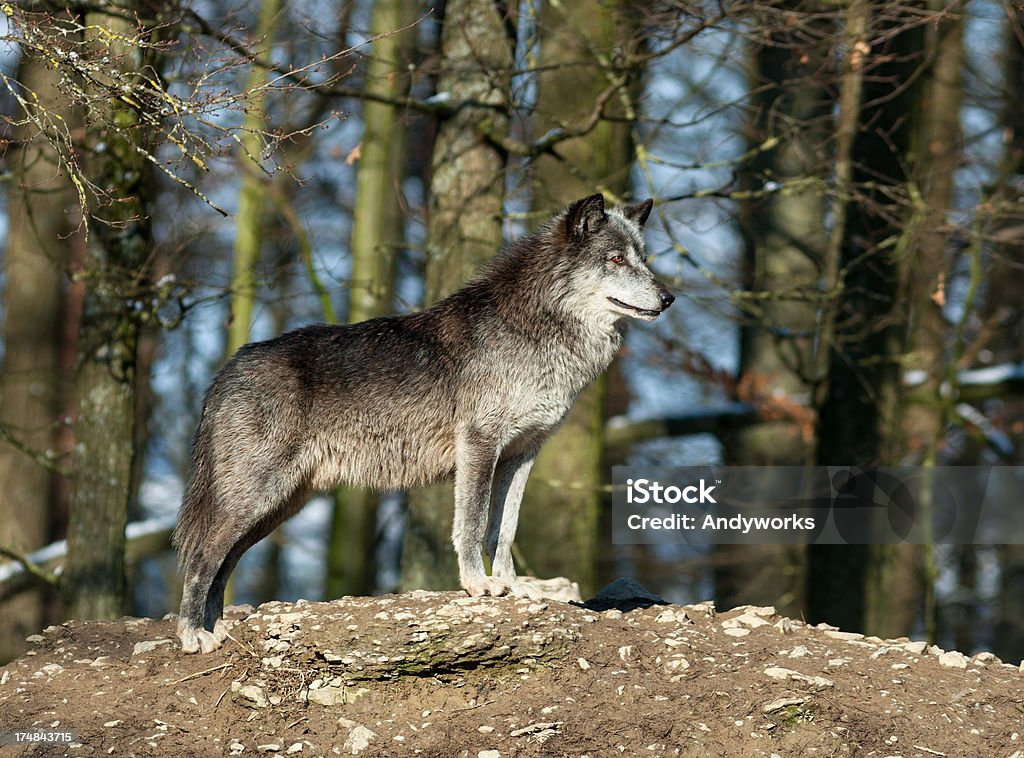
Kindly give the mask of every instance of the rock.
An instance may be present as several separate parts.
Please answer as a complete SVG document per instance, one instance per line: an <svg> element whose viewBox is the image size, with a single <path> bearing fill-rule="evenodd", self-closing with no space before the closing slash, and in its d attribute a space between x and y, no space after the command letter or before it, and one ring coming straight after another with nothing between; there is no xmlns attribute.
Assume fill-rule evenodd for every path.
<svg viewBox="0 0 1024 758"><path fill-rule="evenodd" d="M370 691L365 688L354 688L341 685L330 685L315 688L311 686L307 694L307 700L327 707L350 704L367 694Z"/></svg>
<svg viewBox="0 0 1024 758"><path fill-rule="evenodd" d="M675 609L667 609L659 613L655 620L658 623L675 623L677 624L692 623L689 618L685 609L679 608Z"/></svg>
<svg viewBox="0 0 1024 758"><path fill-rule="evenodd" d="M794 623L790 618L783 617L772 626L782 634L791 634L796 628Z"/></svg>
<svg viewBox="0 0 1024 758"><path fill-rule="evenodd" d="M167 638L162 638L154 640L148 640L136 643L134 646L132 655L135 656L150 652L160 647L167 645L174 645L175 641Z"/></svg>
<svg viewBox="0 0 1024 758"><path fill-rule="evenodd" d="M864 639L864 635L860 633L839 631L835 630L826 630L824 636L844 641L860 640Z"/></svg>
<svg viewBox="0 0 1024 758"><path fill-rule="evenodd" d="M763 713L770 713L792 706L798 706L804 704L807 699L803 697L787 697L777 699L765 704L762 708Z"/></svg>
<svg viewBox="0 0 1024 758"><path fill-rule="evenodd" d="M818 676L808 676L792 670L780 667L769 667L764 670L764 674L774 679L783 680L789 680L806 683L820 689L834 687L834 681Z"/></svg>
<svg viewBox="0 0 1024 758"><path fill-rule="evenodd" d="M665 664L665 668L670 672L676 672L688 669L690 664L686 658L679 656L681 657L674 657Z"/></svg>
<svg viewBox="0 0 1024 758"><path fill-rule="evenodd" d="M510 731L509 736L514 737L518 737L526 735L533 735L538 738L538 742L544 742L548 738L558 732L564 722L559 721L557 722L540 722L534 723L522 728Z"/></svg>
<svg viewBox="0 0 1024 758"><path fill-rule="evenodd" d="M578 584L565 577L556 577L545 579L527 576L520 576L519 581L536 589L544 599L567 603L574 602L579 604L582 600Z"/></svg>
<svg viewBox="0 0 1024 758"><path fill-rule="evenodd" d="M746 628L732 628L728 628L724 629L724 634L735 637L741 637L746 636L750 634L750 629Z"/></svg>
<svg viewBox="0 0 1024 758"><path fill-rule="evenodd" d="M255 708L265 708L269 706L269 702L262 688L255 685L244 685L239 681L232 681L231 688L232 697L238 704Z"/></svg>
<svg viewBox="0 0 1024 758"><path fill-rule="evenodd" d="M616 608L627 611L642 607L649 607L653 605L667 605L666 601L662 597L650 592L634 579L628 578L619 578L599 590L594 597L588 600L584 605L591 610L601 611Z"/></svg>
<svg viewBox="0 0 1024 758"><path fill-rule="evenodd" d="M770 623L759 615L748 612L721 622L721 626L726 629L731 628L747 627L752 629L767 625Z"/></svg>
<svg viewBox="0 0 1024 758"><path fill-rule="evenodd" d="M581 657L577 659L578 666L583 670L587 670L591 668L591 666L588 661L584 658Z"/></svg>
<svg viewBox="0 0 1024 758"><path fill-rule="evenodd" d="M922 655L928 648L927 642L921 641L917 641L915 642L909 642L902 645L903 649L915 655Z"/></svg>
<svg viewBox="0 0 1024 758"><path fill-rule="evenodd" d="M339 726L350 731L342 747L343 753L353 755L363 752L377 736L377 734L365 726L343 717L338 719Z"/></svg>
<svg viewBox="0 0 1024 758"><path fill-rule="evenodd" d="M683 606L684 610L695 615L703 615L709 618L715 617L716 611L714 600L707 600L699 603L687 605Z"/></svg>
<svg viewBox="0 0 1024 758"><path fill-rule="evenodd" d="M278 743L269 743L257 746L257 752L279 752L282 746Z"/></svg>
<svg viewBox="0 0 1024 758"><path fill-rule="evenodd" d="M734 612L738 611L743 615L749 615L770 618L776 614L776 608L773 606L760 606L742 605L731 610Z"/></svg>
<svg viewBox="0 0 1024 758"><path fill-rule="evenodd" d="M478 752L477 758L500 758L500 751L491 749L493 750L483 750Z"/></svg>
<svg viewBox="0 0 1024 758"><path fill-rule="evenodd" d="M968 660L962 653L956 651L942 652L938 657L939 664L946 667L966 669Z"/></svg>

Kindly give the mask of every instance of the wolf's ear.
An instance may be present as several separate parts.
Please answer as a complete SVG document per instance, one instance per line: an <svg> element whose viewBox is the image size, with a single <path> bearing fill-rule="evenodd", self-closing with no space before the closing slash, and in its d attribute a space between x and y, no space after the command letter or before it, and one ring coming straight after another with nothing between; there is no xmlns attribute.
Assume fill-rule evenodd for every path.
<svg viewBox="0 0 1024 758"><path fill-rule="evenodd" d="M570 205L566 214L566 229L571 238L581 240L590 235L603 225L607 219L603 195L598 193L577 201Z"/></svg>
<svg viewBox="0 0 1024 758"><path fill-rule="evenodd" d="M624 206L622 209L623 214L629 219L643 227L650 215L653 205L653 199L649 199L637 204Z"/></svg>

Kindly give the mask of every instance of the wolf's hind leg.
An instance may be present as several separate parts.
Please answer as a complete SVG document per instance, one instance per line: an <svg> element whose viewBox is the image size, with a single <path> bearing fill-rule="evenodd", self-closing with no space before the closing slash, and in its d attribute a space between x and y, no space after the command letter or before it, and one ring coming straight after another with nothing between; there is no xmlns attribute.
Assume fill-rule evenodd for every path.
<svg viewBox="0 0 1024 758"><path fill-rule="evenodd" d="M220 647L220 642L205 625L205 616L212 585L225 556L230 550L235 538L232 524L228 522L220 525L209 541L202 543L188 559L184 580L183 595L177 631L184 653L210 653Z"/></svg>
<svg viewBox="0 0 1024 758"><path fill-rule="evenodd" d="M244 515L249 516L234 533L241 535L230 548L220 565L206 598L204 614L204 627L211 629L216 640L222 643L227 637L230 626L223 618L224 594L228 580L241 557L246 551L272 532L278 526L297 512L305 503L308 492L304 489L300 489L286 498L284 502L269 509L254 509Z"/></svg>

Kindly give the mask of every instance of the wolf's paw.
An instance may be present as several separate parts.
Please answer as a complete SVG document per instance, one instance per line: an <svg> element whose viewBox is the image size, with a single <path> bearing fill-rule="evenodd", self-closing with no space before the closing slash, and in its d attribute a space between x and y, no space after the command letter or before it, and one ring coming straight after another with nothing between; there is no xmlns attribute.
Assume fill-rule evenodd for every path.
<svg viewBox="0 0 1024 758"><path fill-rule="evenodd" d="M495 596L493 597L502 596L508 594L510 589L508 582L499 578L480 575L462 581L461 583L467 594L472 597Z"/></svg>
<svg viewBox="0 0 1024 758"><path fill-rule="evenodd" d="M221 647L221 641L212 633L205 629L199 629L192 627L183 627L178 629L178 636L182 643L182 651L189 654L199 653L206 654L213 652Z"/></svg>
<svg viewBox="0 0 1024 758"><path fill-rule="evenodd" d="M509 578L494 576L479 576L463 582L464 588L471 597L492 596L496 597L509 595L520 598L527 598L536 600L541 598L541 594L528 583L520 581L516 578Z"/></svg>

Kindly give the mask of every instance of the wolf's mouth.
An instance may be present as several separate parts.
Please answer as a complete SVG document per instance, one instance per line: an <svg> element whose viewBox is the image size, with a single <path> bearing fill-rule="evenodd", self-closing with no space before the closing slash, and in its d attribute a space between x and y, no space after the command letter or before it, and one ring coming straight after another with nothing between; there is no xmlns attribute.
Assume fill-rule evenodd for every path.
<svg viewBox="0 0 1024 758"><path fill-rule="evenodd" d="M661 310L656 310L644 309L628 304L613 297L609 296L607 298L610 302L619 307L634 312L639 316L646 319L653 319L660 315Z"/></svg>

